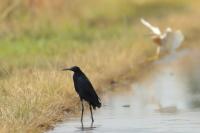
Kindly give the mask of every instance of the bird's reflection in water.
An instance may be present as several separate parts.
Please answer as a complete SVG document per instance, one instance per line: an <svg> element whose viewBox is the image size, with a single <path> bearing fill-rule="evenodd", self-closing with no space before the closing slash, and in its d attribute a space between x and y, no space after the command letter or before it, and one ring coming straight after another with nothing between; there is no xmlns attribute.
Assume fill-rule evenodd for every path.
<svg viewBox="0 0 200 133"><path fill-rule="evenodd" d="M90 126L84 126L83 122L81 122L81 127L78 127L78 129L80 129L82 131L90 131L95 129L96 128L98 127L94 126L94 122L91 122Z"/></svg>

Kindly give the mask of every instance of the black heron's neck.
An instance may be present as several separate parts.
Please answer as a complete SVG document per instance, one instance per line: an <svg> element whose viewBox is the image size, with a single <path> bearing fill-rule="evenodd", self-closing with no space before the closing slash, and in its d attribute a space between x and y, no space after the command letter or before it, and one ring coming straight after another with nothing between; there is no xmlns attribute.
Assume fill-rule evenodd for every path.
<svg viewBox="0 0 200 133"><path fill-rule="evenodd" d="M84 75L85 77L85 75L80 69L76 71L74 71L75 76L76 75Z"/></svg>

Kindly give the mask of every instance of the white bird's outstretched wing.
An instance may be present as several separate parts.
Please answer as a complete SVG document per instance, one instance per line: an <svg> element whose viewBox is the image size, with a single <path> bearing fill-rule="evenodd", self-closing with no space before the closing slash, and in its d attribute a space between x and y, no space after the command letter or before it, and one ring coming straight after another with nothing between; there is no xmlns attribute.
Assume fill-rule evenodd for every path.
<svg viewBox="0 0 200 133"><path fill-rule="evenodd" d="M179 47L180 47L184 39L184 37L181 31L169 31L169 30L165 32L162 37L163 39L162 38L163 45L163 49L164 47L167 51L168 50L172 52L174 51Z"/></svg>
<svg viewBox="0 0 200 133"><path fill-rule="evenodd" d="M184 36L181 31L177 30L179 31L175 31L174 34L173 47L173 49L176 49L181 46L182 43L184 39Z"/></svg>
<svg viewBox="0 0 200 133"><path fill-rule="evenodd" d="M161 32L159 28L151 25L151 24L142 18L141 19L141 23L143 24L148 28L155 34L157 35L161 35Z"/></svg>

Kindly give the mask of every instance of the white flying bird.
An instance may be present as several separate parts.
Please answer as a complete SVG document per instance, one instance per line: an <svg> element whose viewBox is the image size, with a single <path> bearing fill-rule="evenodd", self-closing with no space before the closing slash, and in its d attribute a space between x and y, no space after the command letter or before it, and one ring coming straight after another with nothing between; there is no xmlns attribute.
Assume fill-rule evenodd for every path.
<svg viewBox="0 0 200 133"><path fill-rule="evenodd" d="M158 27L154 26L153 27L150 23L143 19L141 19L141 23L145 25L146 27L150 29L153 34L152 37L153 42L157 45L157 53L156 51L158 58L159 56L161 51L173 52L174 51L179 47L180 47L180 46L184 39L184 37L181 31L177 30L178 31L172 31L172 29L170 28L166 28L165 32L163 33L161 33L160 29Z"/></svg>

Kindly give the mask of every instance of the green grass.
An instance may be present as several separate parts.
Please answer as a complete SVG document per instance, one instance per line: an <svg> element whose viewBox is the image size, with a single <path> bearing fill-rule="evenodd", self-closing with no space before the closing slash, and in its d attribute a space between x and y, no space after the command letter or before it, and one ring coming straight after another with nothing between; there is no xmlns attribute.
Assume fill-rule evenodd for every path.
<svg viewBox="0 0 200 133"><path fill-rule="evenodd" d="M83 3L80 1L77 2L77 15L70 10L73 10L69 7L62 12L60 12L62 17L56 17L54 12L50 16L47 11L40 15L32 16L29 11L21 1L22 8L17 8L17 13L19 16L14 13L8 18L4 21L10 23L5 31L4 30L0 39L0 59L12 60L15 56L19 59L24 57L24 55L28 56L29 58L35 56L56 56L58 52L60 55L64 55L72 49L76 49L80 47L87 47L95 42L102 40L106 41L118 38L126 33L127 35L132 34L132 24L139 21L140 16L155 16L153 17L161 16L165 16L170 13L174 11L180 11L185 9L185 3L178 1L179 2L159 1L155 1L155 0L147 2L144 4L138 3L134 1L129 0L116 2L112 1L109 2L105 1L95 3L88 0L92 3ZM72 13L69 19L65 18L65 14L68 14L68 12ZM67 6L67 2L64 2L63 7ZM1 26L5 26L3 23ZM104 5L105 3L108 7ZM73 3L69 2L73 5Z"/></svg>

